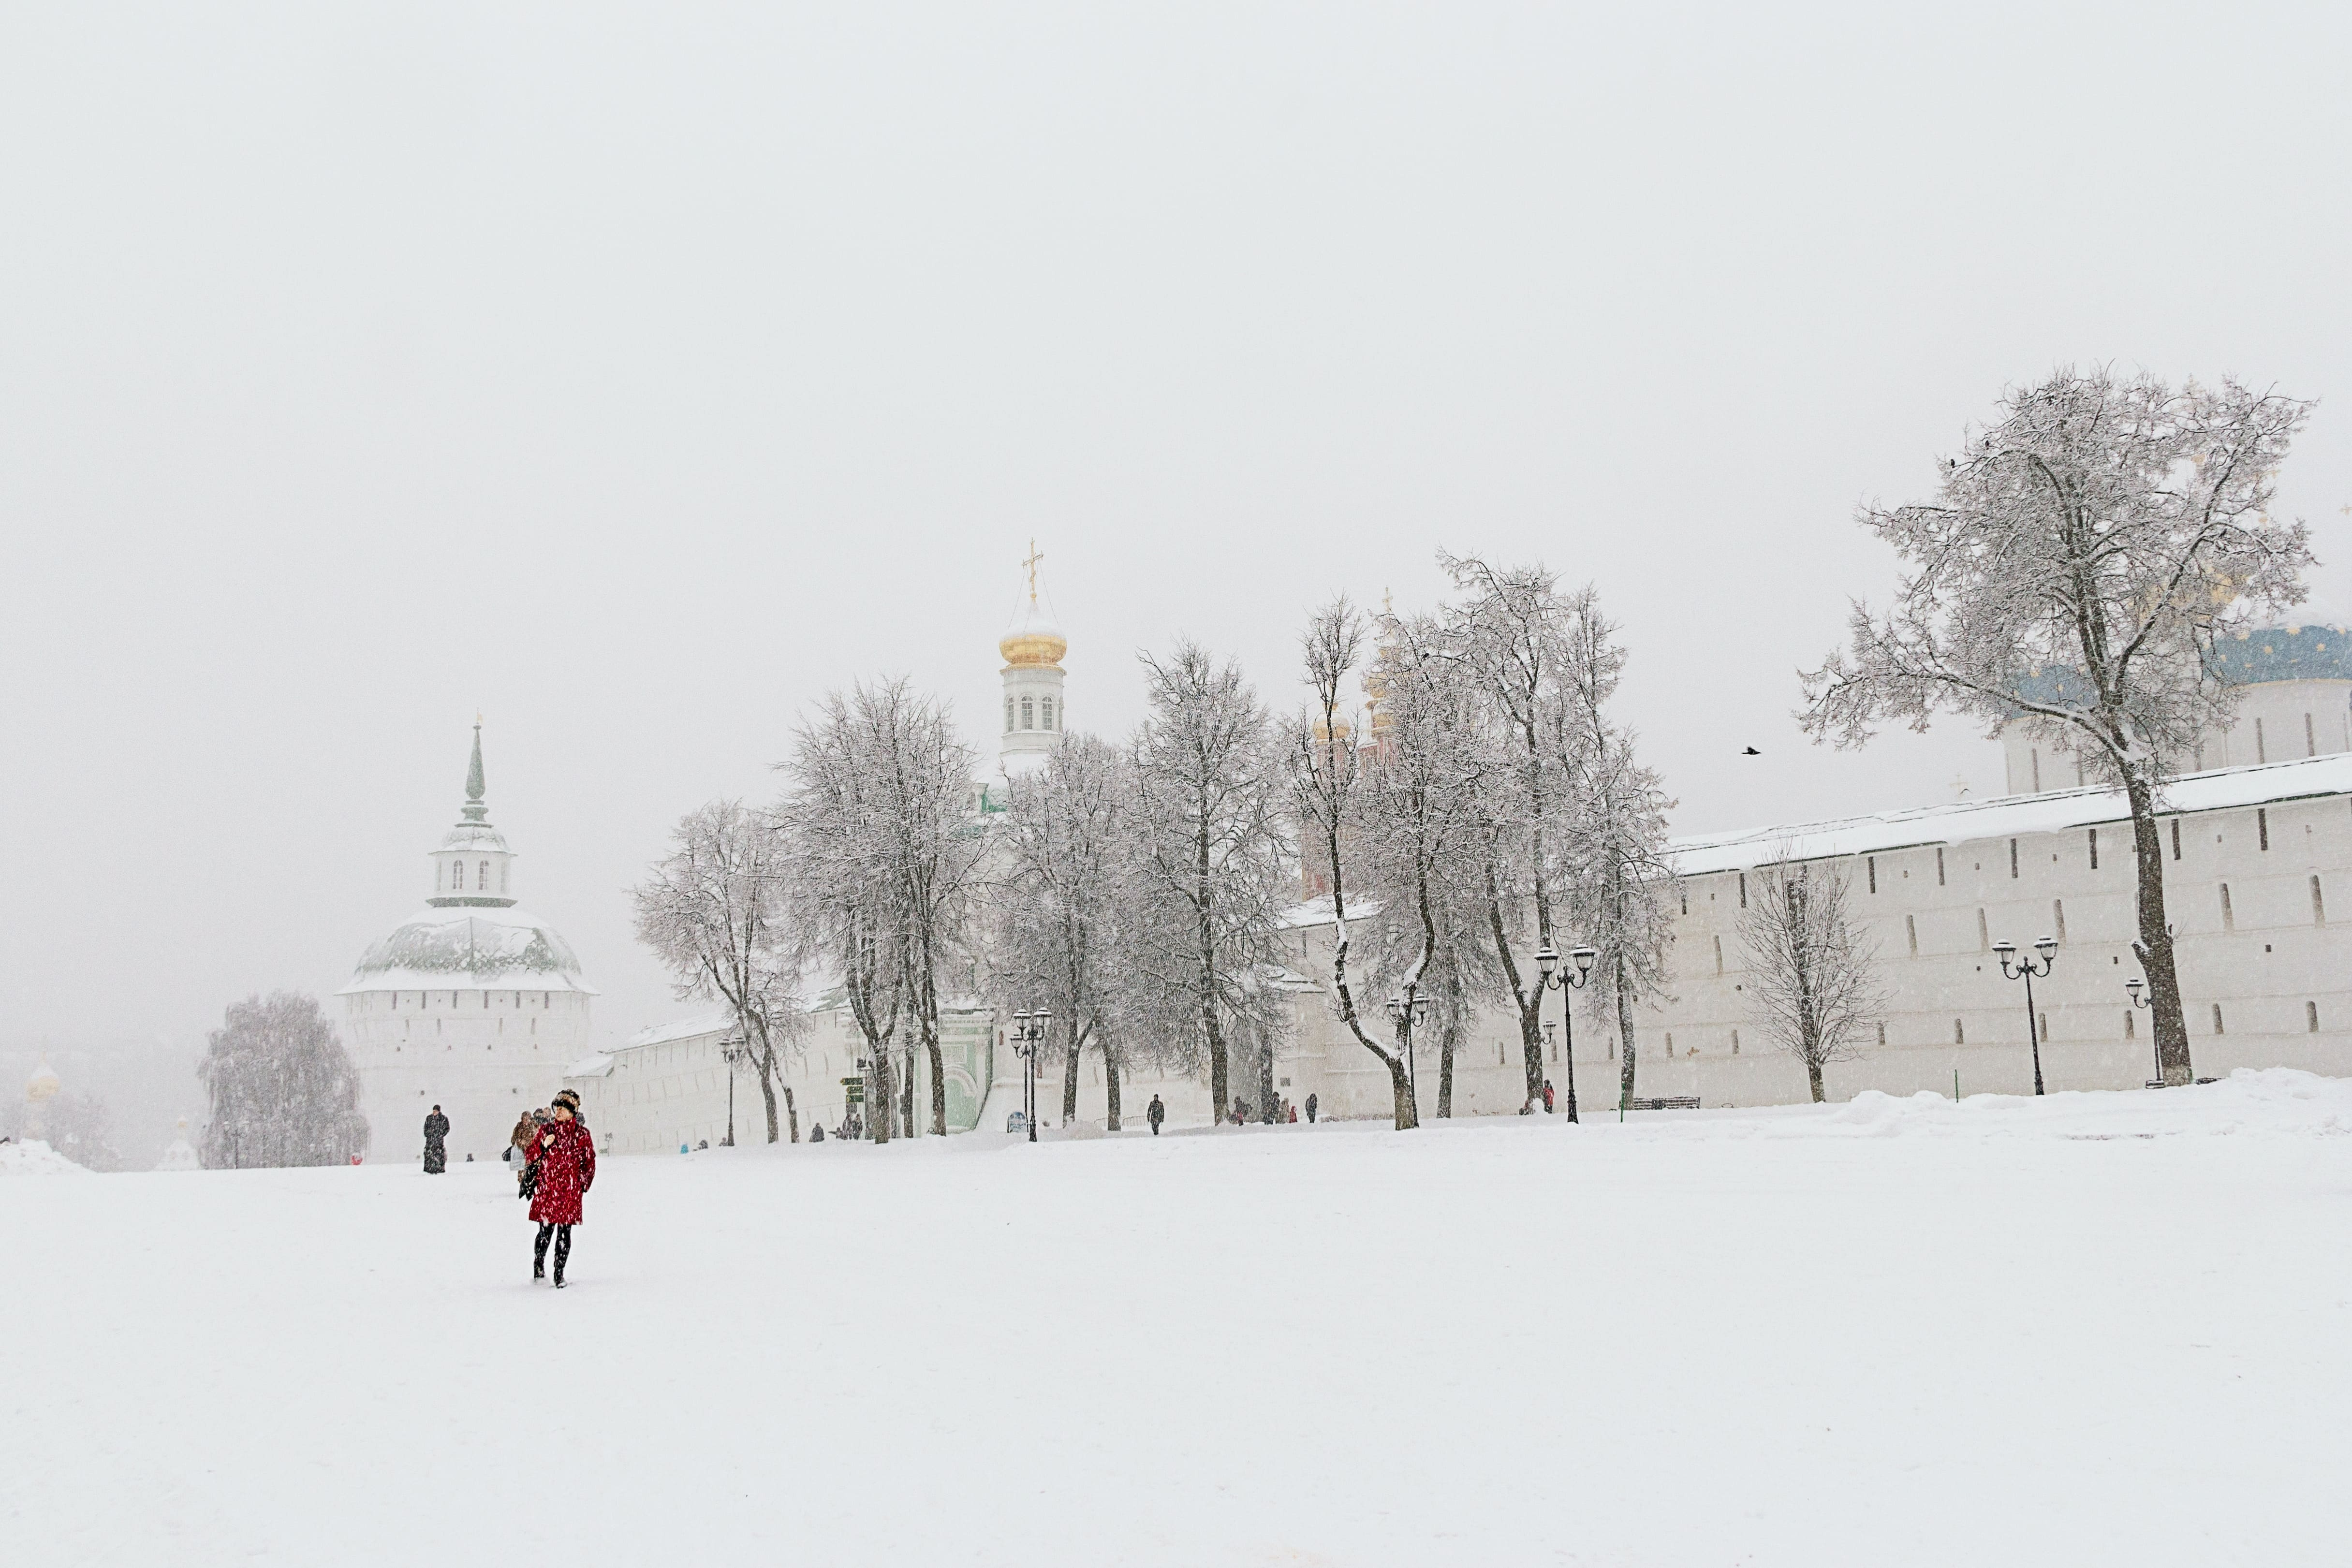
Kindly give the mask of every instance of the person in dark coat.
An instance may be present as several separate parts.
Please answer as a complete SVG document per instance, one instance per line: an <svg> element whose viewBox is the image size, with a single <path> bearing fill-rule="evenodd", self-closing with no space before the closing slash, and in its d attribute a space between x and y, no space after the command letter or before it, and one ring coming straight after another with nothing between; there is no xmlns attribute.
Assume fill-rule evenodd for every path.
<svg viewBox="0 0 2352 1568"><path fill-rule="evenodd" d="M544 1277L544 1266L551 1239L554 1241L554 1285L562 1289L570 1250L572 1227L583 1222L583 1201L595 1176L595 1152L590 1130L577 1118L578 1098L567 1089L556 1095L551 1120L540 1133L530 1150L530 1161L537 1177L529 1216L540 1227L534 1248L534 1279Z"/></svg>
<svg viewBox="0 0 2352 1568"><path fill-rule="evenodd" d="M452 1125L436 1103L424 1123L425 1151L424 1155L424 1169L426 1174L446 1174L446 1138Z"/></svg>
<svg viewBox="0 0 2352 1568"><path fill-rule="evenodd" d="M1147 1119L1151 1132L1154 1136L1159 1134L1166 1115L1165 1107L1160 1096L1156 1092L1148 1105Z"/></svg>
<svg viewBox="0 0 2352 1568"><path fill-rule="evenodd" d="M826 1135L825 1131L821 1122L817 1122L813 1125L810 1139L812 1143L824 1141Z"/></svg>
<svg viewBox="0 0 2352 1568"><path fill-rule="evenodd" d="M1310 1092L1305 1102L1304 1107L1307 1122L1311 1124L1316 1122L1318 1109L1318 1099L1316 1093Z"/></svg>
<svg viewBox="0 0 2352 1568"><path fill-rule="evenodd" d="M1547 1079L1542 1082L1541 1096L1545 1113L1553 1113L1556 1107L1555 1092L1550 1081Z"/></svg>

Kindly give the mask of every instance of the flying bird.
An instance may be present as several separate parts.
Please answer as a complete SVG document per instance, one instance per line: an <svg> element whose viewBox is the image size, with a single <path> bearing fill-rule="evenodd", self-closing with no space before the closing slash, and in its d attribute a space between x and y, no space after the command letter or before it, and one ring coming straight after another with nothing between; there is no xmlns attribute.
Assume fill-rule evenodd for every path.
<svg viewBox="0 0 2352 1568"><path fill-rule="evenodd" d="M1745 747L1739 755L1751 757L1762 755L1759 750L1752 746Z"/></svg>

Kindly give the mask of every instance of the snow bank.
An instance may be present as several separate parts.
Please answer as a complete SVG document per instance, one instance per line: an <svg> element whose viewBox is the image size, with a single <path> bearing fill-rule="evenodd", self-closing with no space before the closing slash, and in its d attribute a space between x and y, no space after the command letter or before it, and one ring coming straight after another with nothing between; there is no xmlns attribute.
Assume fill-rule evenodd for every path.
<svg viewBox="0 0 2352 1568"><path fill-rule="evenodd" d="M92 1173L58 1153L46 1142L38 1140L21 1140L0 1145L0 1176L88 1175Z"/></svg>

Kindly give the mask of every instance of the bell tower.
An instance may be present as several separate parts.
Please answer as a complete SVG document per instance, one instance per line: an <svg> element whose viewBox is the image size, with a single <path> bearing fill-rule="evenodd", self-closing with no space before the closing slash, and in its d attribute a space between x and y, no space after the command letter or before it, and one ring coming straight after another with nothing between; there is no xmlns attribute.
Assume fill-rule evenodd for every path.
<svg viewBox="0 0 2352 1568"><path fill-rule="evenodd" d="M1007 777L1036 768L1060 742L1067 723L1062 662L1067 643L1038 592L1038 567L1044 558L1032 540L1031 553L1024 561L1028 591L999 645L1003 661L1001 765Z"/></svg>

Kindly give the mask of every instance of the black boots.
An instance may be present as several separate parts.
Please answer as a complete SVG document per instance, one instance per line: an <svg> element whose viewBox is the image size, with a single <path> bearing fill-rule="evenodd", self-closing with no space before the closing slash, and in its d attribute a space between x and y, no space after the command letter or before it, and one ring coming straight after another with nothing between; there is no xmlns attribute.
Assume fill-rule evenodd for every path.
<svg viewBox="0 0 2352 1568"><path fill-rule="evenodd" d="M554 1254L554 1285L559 1289L564 1285L563 1274L571 1247L571 1226L562 1225L555 1228Z"/></svg>
<svg viewBox="0 0 2352 1568"><path fill-rule="evenodd" d="M545 1279L545 1261L549 1245L556 1228L550 1224L542 1224L540 1228L535 1241L533 1280ZM558 1270L560 1275L562 1266L562 1253L559 1253Z"/></svg>

